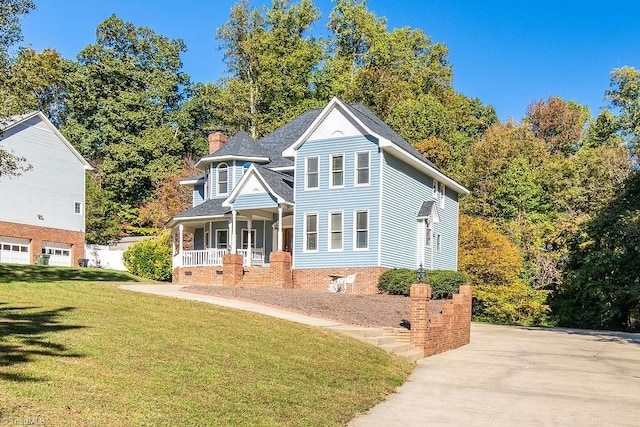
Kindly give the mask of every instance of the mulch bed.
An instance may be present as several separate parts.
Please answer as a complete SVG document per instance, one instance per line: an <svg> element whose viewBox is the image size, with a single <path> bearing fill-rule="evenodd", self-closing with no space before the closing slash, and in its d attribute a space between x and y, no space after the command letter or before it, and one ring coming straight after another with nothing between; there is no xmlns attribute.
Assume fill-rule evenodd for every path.
<svg viewBox="0 0 640 427"><path fill-rule="evenodd" d="M210 286L190 286L182 289L189 292L233 299L243 300L280 308L316 317L334 320L349 324L370 327L397 327L404 326L403 320L408 321L410 316L410 298L403 296L376 294L372 295L349 294L321 292L297 289L269 288L253 288ZM435 314L441 310L442 300L434 300L430 306L430 311Z"/></svg>

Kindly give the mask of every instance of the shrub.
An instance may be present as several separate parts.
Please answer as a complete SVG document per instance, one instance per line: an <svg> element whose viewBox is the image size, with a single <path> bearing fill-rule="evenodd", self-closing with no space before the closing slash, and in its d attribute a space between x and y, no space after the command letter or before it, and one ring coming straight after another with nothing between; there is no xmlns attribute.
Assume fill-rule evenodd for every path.
<svg viewBox="0 0 640 427"><path fill-rule="evenodd" d="M172 276L171 237L169 230L165 230L156 237L152 239L146 240L133 244L123 255L125 266L135 275L153 280L164 281L170 281Z"/></svg>
<svg viewBox="0 0 640 427"><path fill-rule="evenodd" d="M417 276L415 271L407 268L397 268L395 269L387 270L379 277L378 284L378 290L383 293L388 293L392 295L409 295L411 285L417 282Z"/></svg>
<svg viewBox="0 0 640 427"><path fill-rule="evenodd" d="M426 282L430 284L432 289L432 299L441 299L452 298L453 294L458 293L459 287L467 282L467 277L463 272L446 270L432 270L426 272Z"/></svg>
<svg viewBox="0 0 640 427"><path fill-rule="evenodd" d="M458 292L459 286L466 282L466 275L462 272L443 270L430 270L426 272L426 283L430 284L432 288L432 298L437 299L450 298L453 294ZM380 292L388 293L394 295L409 295L411 285L417 283L417 274L414 270L403 268L386 270L380 277L378 283L378 288Z"/></svg>

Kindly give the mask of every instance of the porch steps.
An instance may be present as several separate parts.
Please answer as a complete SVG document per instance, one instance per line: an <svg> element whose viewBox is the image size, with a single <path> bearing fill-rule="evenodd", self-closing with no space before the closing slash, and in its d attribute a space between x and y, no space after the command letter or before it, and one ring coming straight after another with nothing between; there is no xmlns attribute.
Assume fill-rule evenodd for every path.
<svg viewBox="0 0 640 427"><path fill-rule="evenodd" d="M416 361L423 358L423 351L418 349L411 348L409 341L410 331L404 328L376 328L354 327L340 327L335 330L352 337L376 346L384 350L398 355L411 361Z"/></svg>
<svg viewBox="0 0 640 427"><path fill-rule="evenodd" d="M271 281L271 276L269 268L259 267L244 267L244 273L241 284L244 287L265 287L270 285Z"/></svg>

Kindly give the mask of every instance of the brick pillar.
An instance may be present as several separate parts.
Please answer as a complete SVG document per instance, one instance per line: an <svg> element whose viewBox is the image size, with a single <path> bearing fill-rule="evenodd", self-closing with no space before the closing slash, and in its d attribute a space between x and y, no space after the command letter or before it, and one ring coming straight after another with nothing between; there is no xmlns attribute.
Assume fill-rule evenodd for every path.
<svg viewBox="0 0 640 427"><path fill-rule="evenodd" d="M472 316L472 286L468 285L462 285L459 289L458 294L454 295L454 299L458 296L460 303L459 321L463 324L462 332L462 341L461 345L468 344L470 341L470 324Z"/></svg>
<svg viewBox="0 0 640 427"><path fill-rule="evenodd" d="M411 328L410 331L410 346L424 351L426 345L429 325L429 301L431 298L431 286L427 284L415 284L411 286L410 293L411 304L410 319Z"/></svg>
<svg viewBox="0 0 640 427"><path fill-rule="evenodd" d="M223 286L236 286L242 281L244 269L243 266L243 256L238 254L226 254L223 258Z"/></svg>
<svg viewBox="0 0 640 427"><path fill-rule="evenodd" d="M291 265L292 261L291 254L288 252L271 252L270 257L270 265L271 283L276 287L289 288L293 288L293 281Z"/></svg>

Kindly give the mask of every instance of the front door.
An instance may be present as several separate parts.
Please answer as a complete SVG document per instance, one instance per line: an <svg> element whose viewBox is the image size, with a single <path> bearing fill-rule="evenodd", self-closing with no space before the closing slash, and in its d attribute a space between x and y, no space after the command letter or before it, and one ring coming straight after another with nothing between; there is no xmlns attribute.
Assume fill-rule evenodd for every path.
<svg viewBox="0 0 640 427"><path fill-rule="evenodd" d="M293 228L283 228L283 248L285 252L287 252L292 253L293 233Z"/></svg>

